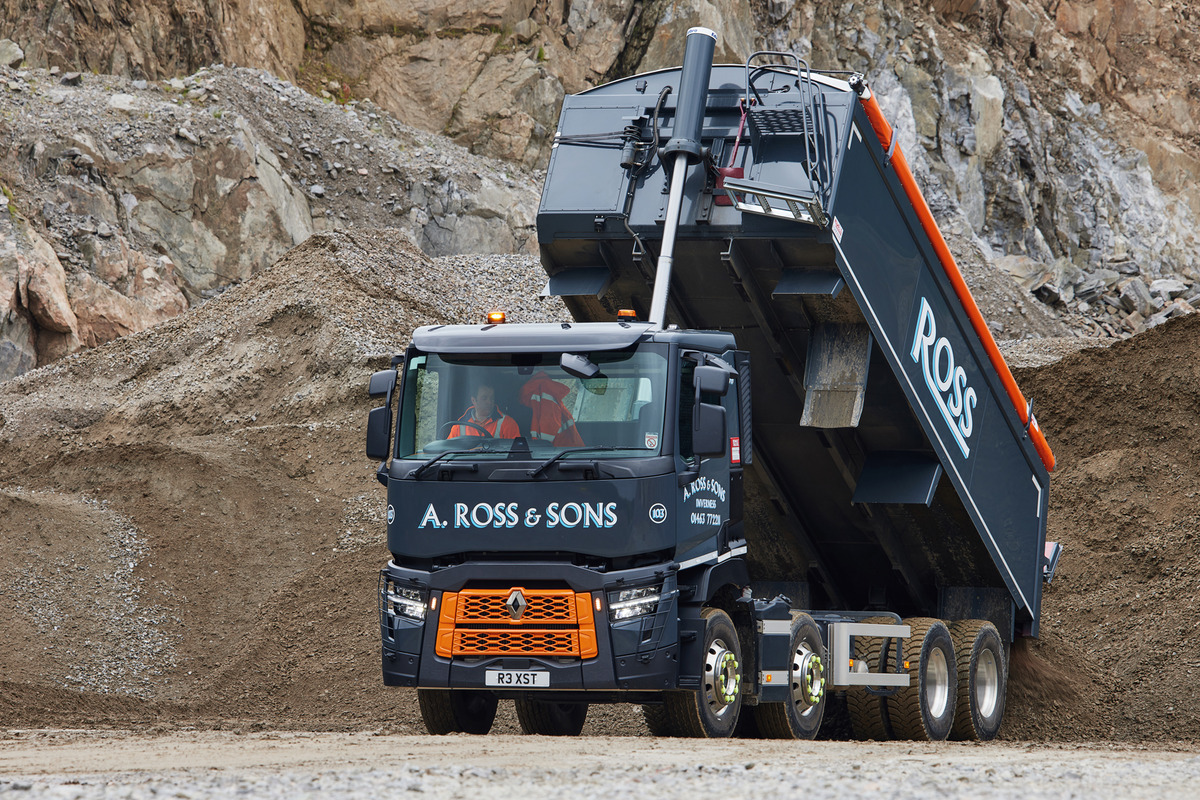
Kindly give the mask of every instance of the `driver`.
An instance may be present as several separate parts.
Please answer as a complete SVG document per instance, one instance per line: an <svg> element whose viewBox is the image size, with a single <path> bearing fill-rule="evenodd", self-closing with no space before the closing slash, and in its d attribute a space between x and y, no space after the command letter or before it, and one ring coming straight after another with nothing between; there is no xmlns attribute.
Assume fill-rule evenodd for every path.
<svg viewBox="0 0 1200 800"><path fill-rule="evenodd" d="M502 413L496 406L494 388L487 384L479 384L472 398L472 405L459 418L459 423L472 423L487 431L493 438L514 439L521 435L519 428L514 419ZM456 424L451 430L449 438L464 436L484 436L481 431L470 424Z"/></svg>

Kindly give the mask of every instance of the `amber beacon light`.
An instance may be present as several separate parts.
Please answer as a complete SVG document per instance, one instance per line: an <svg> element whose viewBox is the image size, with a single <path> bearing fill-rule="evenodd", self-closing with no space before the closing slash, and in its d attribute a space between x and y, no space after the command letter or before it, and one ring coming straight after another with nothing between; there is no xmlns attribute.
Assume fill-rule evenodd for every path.
<svg viewBox="0 0 1200 800"><path fill-rule="evenodd" d="M490 324L502 324L506 322L506 314L502 311L492 311L487 314L487 322Z"/></svg>

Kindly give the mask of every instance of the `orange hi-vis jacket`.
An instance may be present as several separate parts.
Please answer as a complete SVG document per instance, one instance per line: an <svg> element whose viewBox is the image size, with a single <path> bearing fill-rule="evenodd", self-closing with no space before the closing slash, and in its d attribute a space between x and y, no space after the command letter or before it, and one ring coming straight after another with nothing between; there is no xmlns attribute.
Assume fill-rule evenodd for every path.
<svg viewBox="0 0 1200 800"><path fill-rule="evenodd" d="M544 371L540 371L522 386L520 394L520 401L533 410L530 428L531 437L544 441L550 441L554 446L563 447L582 446L584 443L575 426L575 420L562 402L570 390L562 384L552 379Z"/></svg>
<svg viewBox="0 0 1200 800"><path fill-rule="evenodd" d="M521 435L518 424L512 418L497 411L485 421L479 422L474 419L475 406L471 405L458 420L462 422L474 422L483 426L494 438L513 439L517 438ZM479 430L469 425L456 425L451 429L450 438L454 438L462 436L482 436ZM499 418L495 417L498 412Z"/></svg>

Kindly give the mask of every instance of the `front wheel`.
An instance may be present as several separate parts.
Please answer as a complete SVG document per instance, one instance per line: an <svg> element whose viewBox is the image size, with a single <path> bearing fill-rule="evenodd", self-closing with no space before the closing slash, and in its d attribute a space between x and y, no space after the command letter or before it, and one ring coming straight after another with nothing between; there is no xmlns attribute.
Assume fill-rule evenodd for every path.
<svg viewBox="0 0 1200 800"><path fill-rule="evenodd" d="M578 736L583 728L588 710L588 703L567 703L523 698L519 698L514 701L516 713L522 731L527 734L554 736Z"/></svg>
<svg viewBox="0 0 1200 800"><path fill-rule="evenodd" d="M727 738L733 735L742 707L741 689L742 675L741 671L742 655L735 627L729 615L721 609L705 607L700 614L705 623L701 670L701 687L698 691L670 692L665 695L664 710L671 730L675 735L699 738Z"/></svg>
<svg viewBox="0 0 1200 800"><path fill-rule="evenodd" d="M463 733L485 735L491 730L498 707L498 700L492 692L473 690L457 690L418 689L418 700L422 719L429 733L436 735Z"/></svg>
<svg viewBox="0 0 1200 800"><path fill-rule="evenodd" d="M943 741L949 736L955 717L955 710L958 687L958 675L952 638L944 622L931 618L911 618L903 621L911 627L911 636L904 641L904 660L908 662L911 685L901 689L887 700L890 721L898 738L922 741Z"/></svg>
<svg viewBox="0 0 1200 800"><path fill-rule="evenodd" d="M760 734L767 738L790 739L814 739L820 729L824 714L826 695L824 649L818 627L808 614L799 614L791 622L791 640L792 660L788 674L791 695L786 702L761 704L753 708Z"/></svg>

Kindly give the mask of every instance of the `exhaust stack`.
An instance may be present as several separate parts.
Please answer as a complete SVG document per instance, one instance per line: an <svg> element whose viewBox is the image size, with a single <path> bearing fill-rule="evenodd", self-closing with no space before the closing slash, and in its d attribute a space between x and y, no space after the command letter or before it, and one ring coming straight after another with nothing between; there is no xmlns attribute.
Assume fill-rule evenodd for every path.
<svg viewBox="0 0 1200 800"><path fill-rule="evenodd" d="M673 251L681 208L684 185L688 166L702 161L701 135L717 33L704 27L692 27L687 33L674 126L673 137L661 150L663 161L673 158L670 189L661 250L657 263L649 320L654 329L663 329L673 261Z"/></svg>

